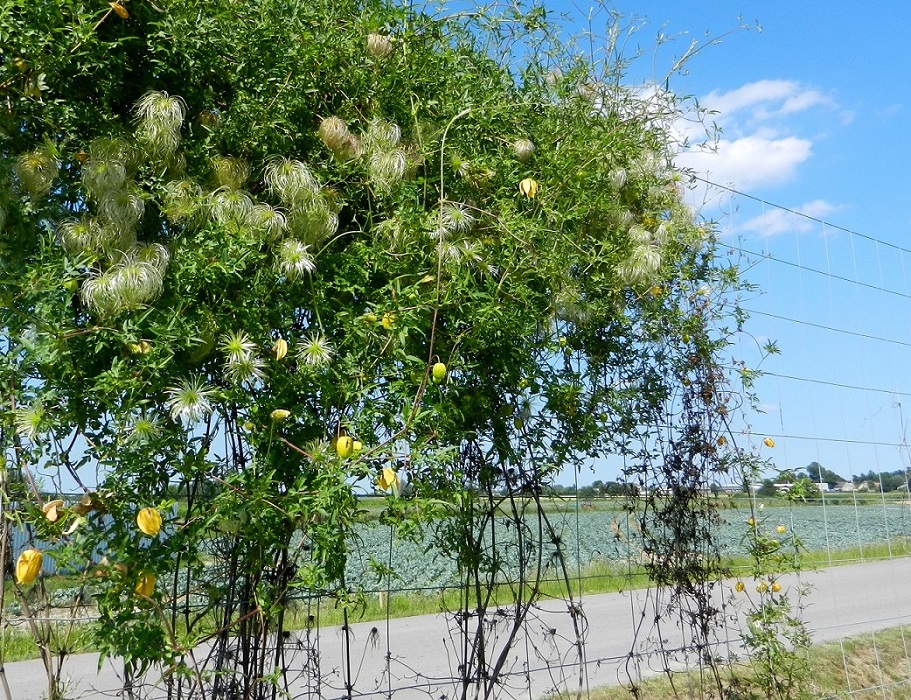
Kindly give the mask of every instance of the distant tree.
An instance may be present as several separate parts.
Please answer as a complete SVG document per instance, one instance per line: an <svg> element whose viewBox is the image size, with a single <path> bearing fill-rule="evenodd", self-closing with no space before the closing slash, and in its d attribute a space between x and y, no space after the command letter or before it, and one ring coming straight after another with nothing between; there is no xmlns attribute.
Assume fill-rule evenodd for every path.
<svg viewBox="0 0 911 700"><path fill-rule="evenodd" d="M763 498L776 497L778 493L775 483L772 479L764 479L760 488L756 491L756 495Z"/></svg>
<svg viewBox="0 0 911 700"><path fill-rule="evenodd" d="M815 483L822 483L833 484L845 481L843 477L832 471L823 467L817 462L813 460L806 468L806 472L809 479Z"/></svg>

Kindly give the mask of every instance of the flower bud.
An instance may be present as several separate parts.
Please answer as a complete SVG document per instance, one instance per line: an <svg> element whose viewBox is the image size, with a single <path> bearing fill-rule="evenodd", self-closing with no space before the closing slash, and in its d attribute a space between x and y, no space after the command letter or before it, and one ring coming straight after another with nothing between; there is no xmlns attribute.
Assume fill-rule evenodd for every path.
<svg viewBox="0 0 911 700"><path fill-rule="evenodd" d="M276 360L281 360L287 355L288 349L288 344L286 340L279 338L274 345L274 351Z"/></svg>
<svg viewBox="0 0 911 700"><path fill-rule="evenodd" d="M432 374L433 382L437 384L441 383L445 379L447 372L447 366L442 362L438 362L433 365L432 370Z"/></svg>
<svg viewBox="0 0 911 700"><path fill-rule="evenodd" d="M282 422L290 416L290 411L285 409L274 409L270 414L270 418L275 422Z"/></svg>

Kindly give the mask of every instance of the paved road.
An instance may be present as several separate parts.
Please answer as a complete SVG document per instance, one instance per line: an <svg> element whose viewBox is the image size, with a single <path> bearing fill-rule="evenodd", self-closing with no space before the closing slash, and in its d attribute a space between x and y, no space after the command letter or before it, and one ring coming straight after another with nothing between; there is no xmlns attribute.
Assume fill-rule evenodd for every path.
<svg viewBox="0 0 911 700"><path fill-rule="evenodd" d="M665 667L685 668L694 658L672 650L691 645L691 624L683 617L670 618L664 613L666 602L660 592L633 591L589 596L582 601L583 617L575 616L585 633L585 674L580 674L572 619L565 602L551 601L535 610L512 652L505 657L506 680L495 697L537 700L557 690L617 683L660 673ZM455 623L437 614L372 623L353 623L351 647L346 649L340 628L301 633L295 638L300 650L290 660L290 668L302 678L321 677L320 697L343 698L348 652L355 696L378 698L393 691L395 700L437 700L459 696L450 679L462 657ZM911 622L911 558L839 567L804 574L799 585L795 579L782 579L787 590L806 583L811 587L804 618L815 642L826 642ZM115 697L121 685L117 668L108 663L97 673L97 655L87 654L67 658L64 674L71 678L70 698ZM42 697L44 671L39 661L8 663L6 672L14 700L38 700ZM719 653L737 653L741 620L731 599L743 601L746 594L734 594L728 587L715 603L724 606L724 626L716 631ZM496 615L484 622L494 649L505 634L510 620ZM294 697L313 697L302 681L298 685Z"/></svg>

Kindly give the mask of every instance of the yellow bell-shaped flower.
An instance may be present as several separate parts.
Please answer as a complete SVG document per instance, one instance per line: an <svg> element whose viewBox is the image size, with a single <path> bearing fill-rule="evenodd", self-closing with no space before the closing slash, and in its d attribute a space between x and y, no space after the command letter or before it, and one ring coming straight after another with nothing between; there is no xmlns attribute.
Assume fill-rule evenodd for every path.
<svg viewBox="0 0 911 700"><path fill-rule="evenodd" d="M393 496L398 496L400 488L400 484L397 473L395 470L389 467L384 467L377 482L379 488L383 490L388 490L392 492Z"/></svg>
<svg viewBox="0 0 911 700"><path fill-rule="evenodd" d="M765 437L767 438L764 438L763 443L766 447L770 448L774 448L775 447L775 443L773 439L769 437Z"/></svg>
<svg viewBox="0 0 911 700"><path fill-rule="evenodd" d="M150 572L141 572L139 579L134 589L134 593L140 596L147 597L151 597L152 593L154 592L156 579L154 574Z"/></svg>
<svg viewBox="0 0 911 700"><path fill-rule="evenodd" d="M21 553L17 561L15 572L15 577L18 584L25 585L32 583L38 576L41 570L43 559L43 553L35 549L29 549Z"/></svg>
<svg viewBox="0 0 911 700"><path fill-rule="evenodd" d="M520 181L519 186L520 193L530 199L534 199L536 197L539 187L539 183L532 178L526 178Z"/></svg>
<svg viewBox="0 0 911 700"><path fill-rule="evenodd" d="M287 355L288 349L288 344L286 340L279 338L274 345L274 351L276 360L281 360Z"/></svg>
<svg viewBox="0 0 911 700"><path fill-rule="evenodd" d="M137 513L136 521L139 528L145 535L152 537L156 536L160 531L162 524L162 517L156 509L151 507L145 507Z"/></svg>
<svg viewBox="0 0 911 700"><path fill-rule="evenodd" d="M339 457L346 459L352 455L354 448L354 441L352 437L346 435L342 436L339 436L336 441L336 451Z"/></svg>

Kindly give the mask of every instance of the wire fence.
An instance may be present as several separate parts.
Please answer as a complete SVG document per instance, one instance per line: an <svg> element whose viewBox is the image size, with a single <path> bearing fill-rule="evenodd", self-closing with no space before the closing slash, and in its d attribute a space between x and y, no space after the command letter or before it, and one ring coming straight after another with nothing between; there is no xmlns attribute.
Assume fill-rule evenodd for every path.
<svg viewBox="0 0 911 700"><path fill-rule="evenodd" d="M810 690L817 696L902 697L911 682L911 600L904 583L911 579L911 465L904 402L911 393L907 356L911 341L911 249L822 221L723 187L721 238L756 288L739 301L750 317L733 355L761 374L757 380L758 410L739 430L756 445L771 437L773 467L748 495L735 483L715 483L710 494L720 508L713 535L731 576L706 588L709 601L719 612L708 633L698 630L688 601L647 580L648 554L640 544L640 516L624 496L605 496L603 490L583 491L583 475L569 475L571 487L545 501L556 536L550 549L542 543L543 573L535 583L537 599L520 619L512 606L524 594L504 578L492 604L476 615L467 604L462 572L421 538L402 538L392 528L370 520L352 535L346 581L363 596L353 611L338 609L332 596L292 590L289 608L298 629L282 640L267 639L291 698L541 698L557 694L594 695L602 684L636 688L650 677L671 674L676 695L699 696L707 659L744 660L748 609L761 581L751 580L745 541L750 513L757 513L766 526L799 539L804 570L776 579L798 605L816 649L811 654ZM72 696L96 697L124 692L124 667L106 666L98 676L79 678ZM819 490L800 502L787 502L776 493L793 472L809 473ZM166 674L131 689L142 697L175 697ZM493 537L506 544L515 536L506 520L494 526ZM206 644L190 653L194 663L204 667L215 646ZM28 544L22 533L13 537L14 557ZM7 627L23 624L13 610L3 616ZM67 600L62 600L56 619L68 623ZM595 465L620 482L614 464ZM240 697L238 689L225 686L220 697ZM781 354L764 354L771 342ZM54 573L52 556L44 571ZM362 501L369 514L371 498Z"/></svg>

